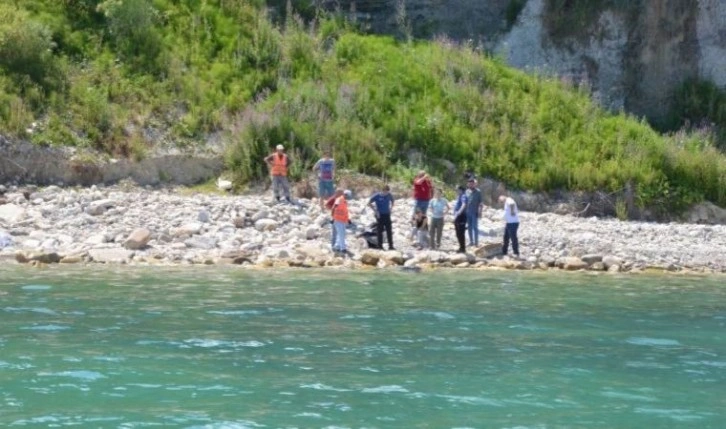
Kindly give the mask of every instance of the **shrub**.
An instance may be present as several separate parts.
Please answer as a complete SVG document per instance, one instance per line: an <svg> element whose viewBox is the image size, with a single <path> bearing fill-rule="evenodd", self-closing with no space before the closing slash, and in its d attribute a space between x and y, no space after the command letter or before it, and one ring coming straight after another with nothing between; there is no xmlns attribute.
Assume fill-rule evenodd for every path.
<svg viewBox="0 0 726 429"><path fill-rule="evenodd" d="M684 128L690 130L705 131L709 136L714 139L716 144L722 151L726 152L726 90L721 89L712 82L696 79L689 79L677 88L674 93L672 109L670 113L668 128L672 130Z"/></svg>
<svg viewBox="0 0 726 429"><path fill-rule="evenodd" d="M19 88L23 89L36 85L46 90L54 89L59 85L62 77L58 75L59 70L56 66L52 52L54 46L51 33L47 27L35 21L31 20L26 12L17 9L13 6L2 4L0 8L0 68L14 78Z"/></svg>

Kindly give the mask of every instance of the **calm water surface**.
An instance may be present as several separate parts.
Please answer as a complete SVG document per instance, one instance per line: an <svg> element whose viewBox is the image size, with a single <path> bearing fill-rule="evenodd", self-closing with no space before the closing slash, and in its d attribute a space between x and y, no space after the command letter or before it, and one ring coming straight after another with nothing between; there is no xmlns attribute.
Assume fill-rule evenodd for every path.
<svg viewBox="0 0 726 429"><path fill-rule="evenodd" d="M0 427L36 428L47 427L132 428L159 427L214 428L726 428L726 278L606 276L444 271L431 274L313 271L250 272L216 267L111 269L96 267L36 269L0 267Z"/></svg>

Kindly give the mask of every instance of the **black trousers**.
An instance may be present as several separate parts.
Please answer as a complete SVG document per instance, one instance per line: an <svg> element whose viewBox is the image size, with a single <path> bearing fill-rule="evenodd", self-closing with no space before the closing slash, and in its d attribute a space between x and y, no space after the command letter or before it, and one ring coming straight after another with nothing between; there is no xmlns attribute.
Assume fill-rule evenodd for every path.
<svg viewBox="0 0 726 429"><path fill-rule="evenodd" d="M463 252L465 251L466 229L466 222L467 218L465 213L463 213L456 217L454 222L457 240L459 244L459 251Z"/></svg>
<svg viewBox="0 0 726 429"><path fill-rule="evenodd" d="M503 245L503 249L502 250L504 255L507 255L510 239L512 244L512 248L514 255L519 256L518 240L517 236L517 232L519 223L507 223L505 229Z"/></svg>
<svg viewBox="0 0 726 429"><path fill-rule="evenodd" d="M383 249L383 230L386 229L386 236L388 243L389 248L393 248L392 226L391 217L391 213L387 214L380 214L377 220L377 237L379 248Z"/></svg>

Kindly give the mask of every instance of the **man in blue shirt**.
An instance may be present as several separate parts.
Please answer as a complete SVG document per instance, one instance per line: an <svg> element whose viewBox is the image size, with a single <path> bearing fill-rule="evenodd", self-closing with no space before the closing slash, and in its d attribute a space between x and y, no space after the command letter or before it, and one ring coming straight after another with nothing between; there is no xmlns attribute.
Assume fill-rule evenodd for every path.
<svg viewBox="0 0 726 429"><path fill-rule="evenodd" d="M469 244L473 246L479 246L479 240L478 221L481 216L483 207L481 191L476 187L477 183L476 179L469 177L467 184L468 188L466 192L467 199L468 199L466 212L467 220L467 228L469 239Z"/></svg>
<svg viewBox="0 0 726 429"><path fill-rule="evenodd" d="M465 248L467 217L466 213L468 204L468 199L466 193L466 188L460 185L457 189L458 196L455 204L454 215L454 220L456 235L459 246L458 253L464 253L466 252Z"/></svg>
<svg viewBox="0 0 726 429"><path fill-rule="evenodd" d="M385 227L389 250L394 250L392 232L391 212L394 204L394 199L390 192L390 188L388 185L384 185L381 190L370 198L368 205L375 211L377 222L377 233L378 245L381 250L383 247L383 231Z"/></svg>

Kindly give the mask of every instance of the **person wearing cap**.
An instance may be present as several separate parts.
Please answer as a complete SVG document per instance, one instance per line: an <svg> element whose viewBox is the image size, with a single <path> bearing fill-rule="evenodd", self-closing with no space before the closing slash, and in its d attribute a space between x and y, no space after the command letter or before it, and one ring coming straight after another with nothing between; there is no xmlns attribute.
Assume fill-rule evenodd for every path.
<svg viewBox="0 0 726 429"><path fill-rule="evenodd" d="M394 204L394 199L390 191L390 185L384 185L381 189L381 191L373 195L369 200L368 206L374 210L376 219L376 225L377 241L379 249L383 249L383 231L385 228L389 251L390 250L394 250L391 215Z"/></svg>
<svg viewBox="0 0 726 429"><path fill-rule="evenodd" d="M433 196L433 185L431 179L425 171L422 170L418 172L413 181L413 197L415 201L415 205L412 214L412 219L417 209L420 210L425 214L428 210L429 203Z"/></svg>
<svg viewBox="0 0 726 429"><path fill-rule="evenodd" d="M275 152L264 158L264 160L270 168L273 192L276 201L280 202L281 194L285 199L286 201L291 203L290 194L290 188L287 176L290 163L290 158L285 154L283 145L277 144Z"/></svg>
<svg viewBox="0 0 726 429"><path fill-rule="evenodd" d="M479 233L478 222L480 217L481 217L483 205L481 192L477 187L477 181L474 177L470 177L467 181L467 189L466 193L468 201L466 213L467 221L467 227L469 242L469 246L479 246Z"/></svg>
<svg viewBox="0 0 726 429"><path fill-rule="evenodd" d="M331 214L333 219L333 223L335 238L333 248L334 252L348 254L346 243L346 228L350 221L348 206L347 201L352 195L349 191L344 191L341 189L337 189L335 195L335 199L332 208Z"/></svg>
<svg viewBox="0 0 726 429"><path fill-rule="evenodd" d="M315 163L312 169L313 171L318 173L318 192L321 211L324 209L325 201L333 195L335 191L334 184L334 178L336 166L334 159L330 157L330 150L323 151L323 157Z"/></svg>
<svg viewBox="0 0 726 429"><path fill-rule="evenodd" d="M466 242L466 225L467 219L466 212L468 203L468 199L466 195L466 189L463 185L459 185L457 189L457 198L454 209L454 222L457 240L459 245L457 252L462 253L466 252L465 246Z"/></svg>

